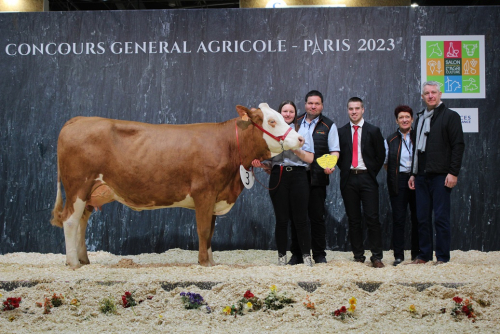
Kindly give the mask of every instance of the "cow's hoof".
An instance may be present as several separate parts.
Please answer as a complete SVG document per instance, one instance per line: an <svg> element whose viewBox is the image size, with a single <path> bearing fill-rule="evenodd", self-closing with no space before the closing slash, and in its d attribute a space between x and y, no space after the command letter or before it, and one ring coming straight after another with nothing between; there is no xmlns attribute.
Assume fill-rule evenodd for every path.
<svg viewBox="0 0 500 334"><path fill-rule="evenodd" d="M206 267L209 267L214 266L208 261L204 262L199 262L199 265Z"/></svg>
<svg viewBox="0 0 500 334"><path fill-rule="evenodd" d="M81 265L86 265L90 264L90 261L88 259L84 260L82 260L80 259L79 261Z"/></svg>
<svg viewBox="0 0 500 334"><path fill-rule="evenodd" d="M74 270L80 268L82 265L79 263L78 263L74 265L73 265L70 263L66 262L66 265L70 267L70 268Z"/></svg>

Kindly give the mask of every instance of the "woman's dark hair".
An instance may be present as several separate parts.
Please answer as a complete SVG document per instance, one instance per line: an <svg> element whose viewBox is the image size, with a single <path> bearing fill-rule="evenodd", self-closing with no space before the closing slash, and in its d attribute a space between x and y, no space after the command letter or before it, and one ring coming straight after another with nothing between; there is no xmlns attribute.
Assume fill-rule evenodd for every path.
<svg viewBox="0 0 500 334"><path fill-rule="evenodd" d="M289 105L293 106L294 110L295 110L295 114L293 122L294 125L296 125L297 119L297 110L296 106L293 101L286 100L281 103L278 109L278 111L281 115L281 111L284 105Z"/></svg>
<svg viewBox="0 0 500 334"><path fill-rule="evenodd" d="M394 114L396 119L397 119L400 112L408 112L411 116L413 119L413 112L412 108L407 105L398 105L395 109Z"/></svg>

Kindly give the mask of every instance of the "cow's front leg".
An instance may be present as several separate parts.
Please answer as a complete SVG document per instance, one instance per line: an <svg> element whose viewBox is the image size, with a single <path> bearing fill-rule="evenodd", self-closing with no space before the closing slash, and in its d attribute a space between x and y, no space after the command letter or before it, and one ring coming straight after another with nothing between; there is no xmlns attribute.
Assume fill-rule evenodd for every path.
<svg viewBox="0 0 500 334"><path fill-rule="evenodd" d="M203 266L209 267L213 265L210 260L209 255L209 251L211 240L211 236L213 211L214 203L205 203L207 202L206 198L210 198L210 196L205 193L205 198L198 201L195 198L195 206L197 225L197 230L199 242L199 264Z"/></svg>
<svg viewBox="0 0 500 334"><path fill-rule="evenodd" d="M74 211L67 220L63 222L63 226L65 238L67 264L73 269L79 268L81 265L78 256L77 248L78 246L78 232L80 221L82 217L85 207L85 203L82 199L77 198L73 206Z"/></svg>
<svg viewBox="0 0 500 334"><path fill-rule="evenodd" d="M86 245L85 241L85 237L88 220L92 212L86 209L83 214L78 226L77 237L77 253L79 262L83 265L90 264L89 258L88 257Z"/></svg>

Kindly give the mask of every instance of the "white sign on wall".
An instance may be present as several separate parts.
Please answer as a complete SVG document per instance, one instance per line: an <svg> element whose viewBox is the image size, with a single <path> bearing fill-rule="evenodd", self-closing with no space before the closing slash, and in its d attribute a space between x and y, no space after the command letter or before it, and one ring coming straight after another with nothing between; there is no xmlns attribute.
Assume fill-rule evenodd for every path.
<svg viewBox="0 0 500 334"><path fill-rule="evenodd" d="M452 110L456 111L459 115L460 115L464 134L465 133L478 133L479 131L478 122L479 124L478 115L478 108L453 108Z"/></svg>

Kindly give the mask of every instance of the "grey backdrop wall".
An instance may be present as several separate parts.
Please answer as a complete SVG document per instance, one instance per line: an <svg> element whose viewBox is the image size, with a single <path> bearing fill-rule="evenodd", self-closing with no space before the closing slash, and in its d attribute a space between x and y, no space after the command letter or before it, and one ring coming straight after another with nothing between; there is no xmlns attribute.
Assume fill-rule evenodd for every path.
<svg viewBox="0 0 500 334"><path fill-rule="evenodd" d="M155 123L219 122L236 117L235 106L241 104L252 108L265 101L276 109L283 99L293 99L304 112L303 96L311 89L320 90L325 95L324 113L340 126L347 122L346 100L354 95L365 99L365 119L381 127L385 137L396 129L393 112L396 105L404 103L420 110L420 35L484 35L486 50L486 99L445 100L447 107L479 107L479 133L465 133L466 149L458 186L452 193L452 249L500 250L498 217L500 156L498 152L500 40L498 36L499 7L437 7L427 8L378 8L209 10L17 13L0 14L0 173L0 252L65 252L62 229L52 227L49 222L56 191L56 144L59 131L67 120L77 115L98 116ZM87 231L88 250L103 250L118 254L135 254L145 252L162 252L170 248L198 249L194 212L184 209L167 209L138 213L113 202L91 217ZM267 191L257 184L252 190L244 190L231 212L217 219L213 249L274 249L274 215ZM338 185L339 177L337 171L328 190L327 207L328 249L348 251L347 221ZM384 170L379 175L384 247L389 250L392 225ZM360 51L363 42L371 39L383 44L383 51ZM267 184L267 175L261 172L256 176Z"/></svg>

